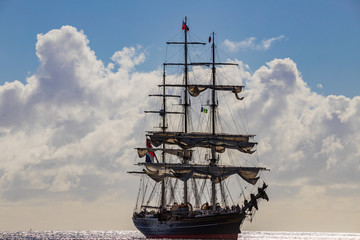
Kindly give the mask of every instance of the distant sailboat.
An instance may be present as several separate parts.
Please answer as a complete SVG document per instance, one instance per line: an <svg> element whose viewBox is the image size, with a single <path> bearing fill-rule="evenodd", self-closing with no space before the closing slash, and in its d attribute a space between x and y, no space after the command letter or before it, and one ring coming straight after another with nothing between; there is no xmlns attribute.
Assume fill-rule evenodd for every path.
<svg viewBox="0 0 360 240"><path fill-rule="evenodd" d="M267 186L260 178L259 173L268 169L263 167L220 164L220 156L229 151L233 153L240 159L245 154L253 154L257 143L250 140L256 135L236 133L224 133L220 127L220 115L217 92L224 92L233 95L236 100L243 100L239 95L245 87L240 85L228 85L218 84L217 71L218 66L230 66L238 64L228 62L222 63L216 61L215 38L214 32L209 38L211 45L211 61L205 62L191 62L189 56L189 46L206 44L202 42L188 41L189 29L186 17L182 23L183 41L166 43L183 46L184 54L183 62L177 63L171 63L167 62L163 64L163 77L159 93L150 95L161 100L161 109L144 112L159 114L160 120L160 131L148 131L146 135L146 147L136 149L140 158L145 158L137 164L142 167L142 171L133 171L128 173L141 175L140 189L133 217L134 224L146 237L153 238L237 239L241 225L246 217L251 217L258 208L258 199L264 199L269 200L265 191ZM237 204L233 202L226 180L231 177L236 178L244 184L253 186L254 192L247 195L243 194L242 204ZM209 115L208 127L206 131L192 131L197 130L194 123L199 119L191 114L192 106L199 106L199 113ZM196 78L189 78L189 68L211 66L207 82L202 78L202 83L196 82ZM179 66L183 70L181 82L167 82L166 67ZM178 98L180 110L169 109L170 101ZM180 119L178 128L171 126L170 117ZM208 98L204 100L201 95L207 93ZM201 125L200 130L207 128Z"/></svg>

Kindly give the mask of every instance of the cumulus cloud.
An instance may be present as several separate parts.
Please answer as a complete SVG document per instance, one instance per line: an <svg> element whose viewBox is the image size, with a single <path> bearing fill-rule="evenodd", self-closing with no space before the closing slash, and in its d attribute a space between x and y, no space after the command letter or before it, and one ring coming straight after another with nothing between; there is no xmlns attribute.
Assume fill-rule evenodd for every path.
<svg viewBox="0 0 360 240"><path fill-rule="evenodd" d="M84 33L71 26L65 26L60 29L55 29L37 36L36 53L40 61L40 66L37 72L26 80L25 84L18 81L7 83L0 87L0 111L1 115L0 132L0 149L2 156L0 163L0 176L1 198L14 201L38 196L39 192L50 197L54 193L74 194L75 197L93 199L113 186L121 178L119 172L124 171L123 166L132 162L132 150L138 136L136 132L142 118L141 109L147 102L138 99L146 99L147 90L158 78L158 72L144 73L130 73L134 66L143 62L145 58L139 47L125 47L112 56L113 63L106 67L89 47L89 41ZM90 181L98 184L88 185Z"/></svg>
<svg viewBox="0 0 360 240"><path fill-rule="evenodd" d="M256 38L255 37L251 37L242 41L236 42L231 41L227 39L225 40L223 44L226 49L231 52L236 52L242 49L264 50L268 50L272 45L275 41L278 41L286 37L284 35L280 35L280 36L268 39L263 39L260 43L256 42Z"/></svg>
<svg viewBox="0 0 360 240"><path fill-rule="evenodd" d="M84 33L71 26L64 26L37 36L36 53L40 61L38 71L23 82L8 82L0 87L0 186L0 197L2 201L13 202L32 199L78 199L82 201L92 201L111 192L134 191L135 179L132 183L125 174L134 161L134 148L144 141L143 130L148 129L145 125L143 112L147 105L147 95L162 79L159 71L141 73L136 71L136 66L147 60L140 46L124 48L114 53L107 67L89 47L89 41ZM239 61L240 65L227 74L234 80L243 79L246 86L245 97L246 109L242 104L232 106L231 112L242 114L247 109L248 129L257 135L258 153L262 163L271 169L269 180L271 184L270 195L275 201L284 201L287 197L311 199L311 194L317 189L317 197L332 197L334 203L348 203L344 196L359 199L360 163L360 97L348 98L344 96L322 96L311 90L303 79L294 61L288 58L272 60L251 74L246 65ZM251 38L242 43L225 42L231 51L247 47L266 50L276 41L284 37L280 36L257 44L255 38Z"/></svg>
<svg viewBox="0 0 360 240"><path fill-rule="evenodd" d="M128 69L132 69L134 66L144 62L145 58L145 54L143 53L142 52L137 55L136 54L141 48L141 46L137 46L137 48L133 47L127 48L129 47L125 47L120 51L118 51L114 53L111 59L115 62L116 62L121 66L124 68Z"/></svg>
<svg viewBox="0 0 360 240"><path fill-rule="evenodd" d="M271 174L275 185L279 186L279 192L291 186L293 190L289 196L301 198L301 190L315 186L322 187L324 198L332 197L331 188L343 183L343 191L347 192L355 187L357 191L352 193L352 197L359 198L358 193L360 186L356 183L360 182L359 171L360 141L359 127L360 123L360 96L351 99L344 96L323 96L311 91L302 78L295 63L290 59L275 59L256 71L247 82L246 101L250 129L256 130L260 142L259 149L260 158L273 170Z"/></svg>
<svg viewBox="0 0 360 240"><path fill-rule="evenodd" d="M253 73L248 72L243 63L238 60L239 66L235 71L232 67L227 69L227 75L238 79L243 78L245 87L243 104L233 104L228 112L233 112L232 119L246 119L248 131L257 135L256 139L259 143L257 152L261 162L271 169L271 179L278 184L297 185L299 192L302 185L311 185L332 186L340 183L349 183L349 188L353 188L360 180L358 159L360 154L360 132L360 97L349 98L335 95L324 96L311 90L302 77L295 62L289 58L275 59L267 63ZM222 71L221 67L218 72Z"/></svg>
<svg viewBox="0 0 360 240"><path fill-rule="evenodd" d="M319 231L328 231L330 226L339 231L356 231L360 228L353 226L349 228L327 222L327 213L331 208L345 220L359 222L360 207L353 203L360 200L360 172L359 168L360 146L360 96L349 98L335 95L323 96L312 91L307 85L293 60L287 59L274 59L254 72L245 82L246 89L244 106L238 108L238 116L247 113L249 131L257 135L256 139L259 143L257 152L261 163L272 170L264 177L270 182L269 195L273 202L268 206L269 210L264 209L266 215L258 218L261 230L271 222L274 212L285 212L282 225L289 225L285 228L290 231L299 230L295 226L297 221L301 225L306 225L304 229L311 229ZM307 225L303 222L309 223L309 216L316 213L320 222L314 219ZM356 214L348 214L346 209L352 209ZM274 226L268 230L280 229ZM307 214L296 209L306 210ZM319 228L311 228L312 224ZM295 225L288 224L292 221Z"/></svg>

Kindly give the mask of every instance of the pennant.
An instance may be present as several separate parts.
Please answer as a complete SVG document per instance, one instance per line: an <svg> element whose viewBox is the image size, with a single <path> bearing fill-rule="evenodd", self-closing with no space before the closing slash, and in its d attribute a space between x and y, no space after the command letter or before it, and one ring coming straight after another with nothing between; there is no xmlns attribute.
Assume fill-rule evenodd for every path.
<svg viewBox="0 0 360 240"><path fill-rule="evenodd" d="M154 152L150 151L149 150L146 154L146 162L149 163L153 163L154 161L154 156L156 159L156 156ZM148 149L152 149L152 146L149 139L146 139L146 145Z"/></svg>
<svg viewBox="0 0 360 240"><path fill-rule="evenodd" d="M207 113L208 111L208 109L201 107L201 112L203 113Z"/></svg>
<svg viewBox="0 0 360 240"><path fill-rule="evenodd" d="M182 23L182 30L190 31L189 30L189 29L187 25L186 25L184 21Z"/></svg>

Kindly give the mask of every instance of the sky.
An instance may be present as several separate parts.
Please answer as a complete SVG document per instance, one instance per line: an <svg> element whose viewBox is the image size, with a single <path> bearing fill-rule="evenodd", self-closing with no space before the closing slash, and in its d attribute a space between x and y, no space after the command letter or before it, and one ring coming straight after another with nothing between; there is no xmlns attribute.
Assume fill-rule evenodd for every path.
<svg viewBox="0 0 360 240"><path fill-rule="evenodd" d="M198 38L206 41L210 33L215 32L217 46L226 58L240 63L238 68L229 74L246 85L245 96L249 127L257 133L259 161L272 170L267 177L270 201L262 204L252 223L245 222L243 230L354 232L360 232L360 99L359 91L360 57L360 1L185 1L181 3L173 1L0 1L0 153L0 216L0 231L35 230L134 230L131 219L137 192L138 179L125 173L133 167L136 156L134 149L143 137L144 111L148 106L147 96L161 80L161 65L167 53L165 43L181 32L181 22L187 15L190 31Z"/></svg>

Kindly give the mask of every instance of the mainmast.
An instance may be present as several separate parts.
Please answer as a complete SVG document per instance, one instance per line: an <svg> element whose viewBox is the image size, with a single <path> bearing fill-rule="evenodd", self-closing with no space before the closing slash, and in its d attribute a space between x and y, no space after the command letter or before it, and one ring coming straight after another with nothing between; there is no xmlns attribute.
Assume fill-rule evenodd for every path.
<svg viewBox="0 0 360 240"><path fill-rule="evenodd" d="M184 133L188 133L188 113L190 105L189 102L188 97L189 99L188 92L188 66L190 65L188 62L188 44L199 44L204 45L207 43L197 42L188 42L187 35L189 29L187 25L187 17L185 17L185 19L182 24L182 29L184 32L184 42L167 42L167 44L183 44L184 46L184 63L167 63L164 65L184 65L184 99L183 108L184 108L183 112L184 116ZM188 202L188 192L187 181L184 181L183 196L183 200L185 204ZM189 159L187 157L183 157L183 162L184 164L188 164Z"/></svg>

